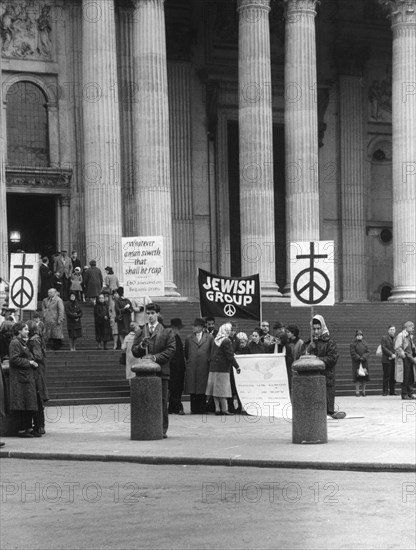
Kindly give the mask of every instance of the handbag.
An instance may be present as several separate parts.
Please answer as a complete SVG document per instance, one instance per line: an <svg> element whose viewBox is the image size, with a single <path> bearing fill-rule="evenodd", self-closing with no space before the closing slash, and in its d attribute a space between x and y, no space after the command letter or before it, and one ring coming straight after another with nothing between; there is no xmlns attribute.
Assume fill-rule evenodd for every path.
<svg viewBox="0 0 416 550"><path fill-rule="evenodd" d="M119 360L119 364L122 366L126 366L126 353L127 352L123 351L120 356Z"/></svg>
<svg viewBox="0 0 416 550"><path fill-rule="evenodd" d="M380 343L378 347L377 346L376 355L378 357L382 357L383 353L382 352L382 348Z"/></svg>
<svg viewBox="0 0 416 550"><path fill-rule="evenodd" d="M359 368L357 370L357 376L360 377L365 377L367 374L366 368L365 370L361 362L359 365Z"/></svg>

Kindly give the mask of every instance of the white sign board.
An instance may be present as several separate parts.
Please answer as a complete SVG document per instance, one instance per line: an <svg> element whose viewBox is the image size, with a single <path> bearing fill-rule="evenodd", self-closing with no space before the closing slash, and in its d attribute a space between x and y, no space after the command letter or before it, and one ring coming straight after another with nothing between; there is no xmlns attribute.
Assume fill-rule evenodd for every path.
<svg viewBox="0 0 416 550"><path fill-rule="evenodd" d="M285 354L254 354L252 355L236 355L236 359L241 369L240 374L235 374L235 380L239 398L245 411L250 415L262 417L291 418L291 405L285 358Z"/></svg>
<svg viewBox="0 0 416 550"><path fill-rule="evenodd" d="M136 298L150 296L164 296L164 268L163 237L159 236L153 237L147 236L145 237L128 237L122 238L123 270L124 296L127 298Z"/></svg>
<svg viewBox="0 0 416 550"><path fill-rule="evenodd" d="M313 242L291 242L290 249L290 260L291 302L291 307L310 306L331 306L335 304L334 281L334 241L315 241Z"/></svg>
<svg viewBox="0 0 416 550"><path fill-rule="evenodd" d="M11 253L10 272L9 295L9 306L16 309L36 311L37 307L38 282L39 274L39 254Z"/></svg>

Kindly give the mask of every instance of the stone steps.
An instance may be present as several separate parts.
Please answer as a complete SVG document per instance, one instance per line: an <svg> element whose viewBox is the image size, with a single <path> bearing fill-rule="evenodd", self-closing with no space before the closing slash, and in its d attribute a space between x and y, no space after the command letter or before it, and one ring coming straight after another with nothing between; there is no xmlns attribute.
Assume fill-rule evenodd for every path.
<svg viewBox="0 0 416 550"><path fill-rule="evenodd" d="M97 350L94 334L93 309L91 305L82 304L84 337L78 341L77 352L71 352L67 349L68 341L66 337L64 349L57 351L48 351L47 379L51 398L50 404L92 404L129 401L129 385L125 378L125 368L119 364L120 351L106 350ZM332 337L337 341L340 358L336 370L336 386L338 395L354 395L355 389L352 380L352 371L349 347L357 328L361 328L372 352L369 363L371 381L367 385L367 394L380 394L382 387L382 370L380 359L375 356L376 349L389 324L394 324L399 331L406 320L415 320L416 308L415 304L392 304L384 302L361 304L337 304L332 307L315 308L314 313L323 315L326 321ZM263 304L263 318L269 320L271 327L278 320L285 324L295 323L299 326L301 339L309 339L309 324L311 313L309 308L291 308L289 302L283 301ZM172 317L180 317L185 326L181 333L183 339L190 333L193 319L200 315L198 302L170 302L161 304L163 317L167 325ZM239 329L249 333L260 323L253 321L238 320ZM226 319L217 319L217 327ZM67 337L66 328L63 334Z"/></svg>

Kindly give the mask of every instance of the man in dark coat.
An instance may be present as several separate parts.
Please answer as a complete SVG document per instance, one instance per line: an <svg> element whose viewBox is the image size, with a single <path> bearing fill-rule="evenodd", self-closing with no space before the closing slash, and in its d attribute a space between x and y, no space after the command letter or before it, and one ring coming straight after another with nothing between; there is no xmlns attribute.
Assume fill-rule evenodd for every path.
<svg viewBox="0 0 416 550"><path fill-rule="evenodd" d="M132 348L132 354L138 358L150 358L161 366L162 392L163 437L167 439L167 433L169 421L168 412L168 387L170 375L170 362L175 353L176 346L174 332L169 328L165 328L158 320L158 315L160 312L159 304L151 303L145 307L147 321L143 329L139 330L135 338Z"/></svg>
<svg viewBox="0 0 416 550"><path fill-rule="evenodd" d="M170 326L174 333L175 337L176 349L175 354L170 362L169 398L168 413L183 415L185 414L181 400L182 394L184 388L185 368L184 347L181 339L179 333L183 326L182 322L180 318L171 319Z"/></svg>
<svg viewBox="0 0 416 550"><path fill-rule="evenodd" d="M395 360L396 356L395 351L395 333L396 331L395 326L391 325L388 329L388 333L382 337L381 341L382 357L381 359L383 371L383 396L391 395L395 395Z"/></svg>
<svg viewBox="0 0 416 550"><path fill-rule="evenodd" d="M203 414L207 413L205 392L207 384L209 372L209 364L214 338L204 330L204 320L201 318L196 318L193 323L192 328L192 334L186 337L185 342L186 378L186 390L190 397L190 404L191 414Z"/></svg>
<svg viewBox="0 0 416 550"><path fill-rule="evenodd" d="M54 259L53 269L56 279L62 283L60 291L61 297L66 302L69 298L70 280L72 272L72 264L71 260L67 255L67 250L62 250L59 256Z"/></svg>
<svg viewBox="0 0 416 550"><path fill-rule="evenodd" d="M326 379L327 414L336 419L345 418L346 413L342 411L335 411L335 367L339 357L337 350L336 342L330 338L329 332L326 326L324 318L320 315L315 315L311 322L313 334L313 339L306 344L306 353L314 355L323 361L325 368L324 374Z"/></svg>
<svg viewBox="0 0 416 550"><path fill-rule="evenodd" d="M53 285L52 276L52 272L49 267L49 261L46 256L42 258L42 262L39 269L40 286L39 291L39 299L41 300L45 299L48 295L48 291Z"/></svg>
<svg viewBox="0 0 416 550"><path fill-rule="evenodd" d="M103 287L103 278L101 270L96 266L96 261L94 260L89 261L90 267L85 271L84 282L86 297L90 299L93 304L96 304L96 299L101 292Z"/></svg>

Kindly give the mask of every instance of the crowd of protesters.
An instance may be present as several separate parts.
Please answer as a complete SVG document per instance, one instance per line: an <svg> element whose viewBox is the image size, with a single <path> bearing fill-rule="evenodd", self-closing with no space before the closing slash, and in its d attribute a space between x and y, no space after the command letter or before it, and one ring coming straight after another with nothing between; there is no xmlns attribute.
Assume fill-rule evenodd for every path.
<svg viewBox="0 0 416 550"><path fill-rule="evenodd" d="M298 325L276 322L271 333L269 321L264 320L248 334L238 328L234 322L227 322L216 328L214 318L196 318L192 324L192 332L182 340L180 333L183 327L181 318L171 319L169 326L165 325L158 305L125 298L117 276L110 265L106 267L104 276L93 259L83 269L75 251L69 256L64 250L50 259L43 257L39 270L39 296L42 306L42 314L35 313L30 321L22 322L14 310L4 306L0 318L0 358L9 357L9 410L18 413L18 436L26 438L41 437L45 432L43 408L48 396L46 381L46 348L60 349L64 340L63 327L65 318L71 351L75 351L78 338L82 337L82 302L90 303L93 307L97 349L121 348L127 379L134 377L131 368L137 358L147 356L162 366L163 404L163 434L167 437L168 414L185 414L182 402L182 393L190 394L190 414L203 414L214 411L216 415L230 415L243 412L234 377L241 372L238 360L238 355L284 353L290 391L293 374L292 364L304 354L315 355L323 361L325 368L323 372L326 379L327 413L334 418L344 418L346 413L335 409L335 369L339 356L335 340L331 336L322 315L314 315L311 321L310 333L302 340ZM380 343L380 356L383 372L383 396L395 395L395 383L401 383L401 399L415 399L414 389L416 362L416 350L413 338L415 324L408 320L399 333L394 326L389 326ZM350 345L352 376L356 396L366 396L366 386L370 378L369 364L370 350L361 329L357 329Z"/></svg>

